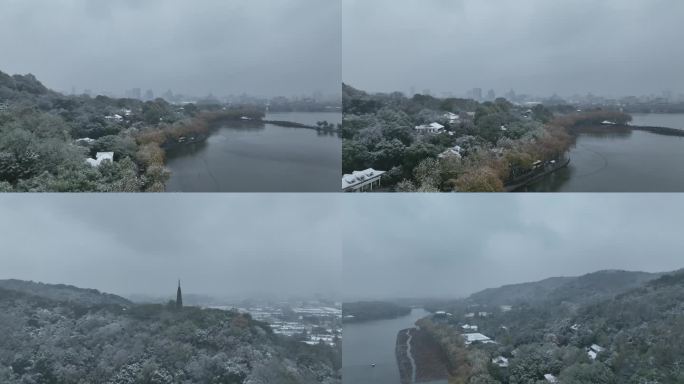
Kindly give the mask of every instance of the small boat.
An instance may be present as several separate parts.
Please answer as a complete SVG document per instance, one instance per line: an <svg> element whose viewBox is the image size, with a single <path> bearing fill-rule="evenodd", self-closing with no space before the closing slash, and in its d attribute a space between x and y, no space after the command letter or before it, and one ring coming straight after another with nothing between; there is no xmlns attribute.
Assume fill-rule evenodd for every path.
<svg viewBox="0 0 684 384"><path fill-rule="evenodd" d="M374 367L377 365L375 363L371 363L371 366Z"/></svg>

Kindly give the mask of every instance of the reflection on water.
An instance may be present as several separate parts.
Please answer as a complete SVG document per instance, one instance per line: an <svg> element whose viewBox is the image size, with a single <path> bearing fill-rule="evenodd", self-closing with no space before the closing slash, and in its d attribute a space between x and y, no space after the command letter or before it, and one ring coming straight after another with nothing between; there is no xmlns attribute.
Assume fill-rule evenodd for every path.
<svg viewBox="0 0 684 384"><path fill-rule="evenodd" d="M233 191L252 192L338 191L341 177L341 140L336 133L247 122L231 122L220 127L204 142L179 146L167 151L167 165L173 174L167 184L167 191L198 192L229 192ZM341 120L340 114L330 113L289 113L268 115L266 119L283 120L315 125L316 121L326 120L330 122Z"/></svg>

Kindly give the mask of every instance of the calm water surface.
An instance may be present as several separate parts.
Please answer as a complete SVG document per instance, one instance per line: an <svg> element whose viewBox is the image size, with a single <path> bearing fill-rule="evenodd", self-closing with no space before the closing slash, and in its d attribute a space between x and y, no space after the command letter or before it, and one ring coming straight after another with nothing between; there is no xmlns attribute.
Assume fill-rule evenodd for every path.
<svg viewBox="0 0 684 384"><path fill-rule="evenodd" d="M569 152L571 161L568 167L552 174L527 188L526 191L540 192L684 192L684 137L665 136L643 131L632 131L625 133L593 134L580 134L575 145ZM684 114L676 115L648 114L650 115L634 115L633 125L658 126L684 129Z"/></svg>
<svg viewBox="0 0 684 384"><path fill-rule="evenodd" d="M632 114L633 118L631 124L634 125L649 126L664 127L680 129L684 130L684 114Z"/></svg>
<svg viewBox="0 0 684 384"><path fill-rule="evenodd" d="M400 378L395 351L397 333L401 330L415 326L415 321L430 314L422 309L413 309L409 315L394 319L373 321L358 323L344 324L343 331L343 353L342 372L344 384L400 384ZM446 381L430 382L436 384L446 384ZM376 366L372 367L373 362Z"/></svg>
<svg viewBox="0 0 684 384"><path fill-rule="evenodd" d="M260 125L236 122L222 125L203 143L190 144L167 151L167 166L172 172L166 191L173 192L314 192L339 191L341 172L341 139L335 134L326 134L307 129L279 127L269 124ZM341 122L341 113L276 113L267 115L265 119L289 121L312 125L323 120L336 124Z"/></svg>

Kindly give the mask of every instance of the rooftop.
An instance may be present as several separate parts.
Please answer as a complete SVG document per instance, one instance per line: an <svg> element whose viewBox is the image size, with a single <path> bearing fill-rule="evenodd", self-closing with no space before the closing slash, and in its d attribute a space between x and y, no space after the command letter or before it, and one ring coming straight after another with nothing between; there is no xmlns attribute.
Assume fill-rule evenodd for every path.
<svg viewBox="0 0 684 384"><path fill-rule="evenodd" d="M113 162L114 160L114 152L97 152L96 155L96 159L88 158L86 160L91 166L96 167L94 166L99 166L104 161L109 161Z"/></svg>
<svg viewBox="0 0 684 384"><path fill-rule="evenodd" d="M356 186L372 180L375 180L381 177L381 175L385 173L385 171L374 170L373 168L369 168L361 171L354 171L350 174L344 174L342 177L342 189L345 190Z"/></svg>

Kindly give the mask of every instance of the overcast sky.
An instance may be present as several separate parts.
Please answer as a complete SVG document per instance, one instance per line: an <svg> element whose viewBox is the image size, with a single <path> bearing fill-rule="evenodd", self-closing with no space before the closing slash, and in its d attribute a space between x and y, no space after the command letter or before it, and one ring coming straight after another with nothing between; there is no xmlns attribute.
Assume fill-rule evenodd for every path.
<svg viewBox="0 0 684 384"><path fill-rule="evenodd" d="M175 295L177 277L182 279L184 293L210 294L219 297L243 298L304 296L310 298L319 295L330 297L339 293L341 277L341 256L339 208L337 194L229 194L111 195L63 194L59 195L7 195L0 197L0 279L12 278L50 283L63 283L119 294Z"/></svg>
<svg viewBox="0 0 684 384"><path fill-rule="evenodd" d="M341 58L341 11L339 1L303 0L106 0L2 0L0 17L0 71L12 73L33 73L49 87L69 91L73 85L80 92L87 89L120 93L129 88L150 88L159 93L168 90L202 96L212 92L218 95L247 93L255 95L299 95L319 91L328 94L340 94Z"/></svg>
<svg viewBox="0 0 684 384"><path fill-rule="evenodd" d="M551 95L554 91L561 95L594 93L611 96L661 93L664 89L684 93L684 50L680 49L684 36L682 25L684 2L677 0L490 0L341 0L343 5L343 80L353 86L372 91L408 91L415 85L417 93L429 88L435 96L445 91L460 94L471 88L496 89L498 96L512 88L519 94Z"/></svg>
<svg viewBox="0 0 684 384"><path fill-rule="evenodd" d="M682 252L684 248L684 194L604 194L486 195L396 194L380 195L350 196L344 200L343 276L346 300L395 298L400 297L462 297L482 289L508 284L535 281L554 276L574 276L606 269L635 270L653 272L677 270L684 267Z"/></svg>

